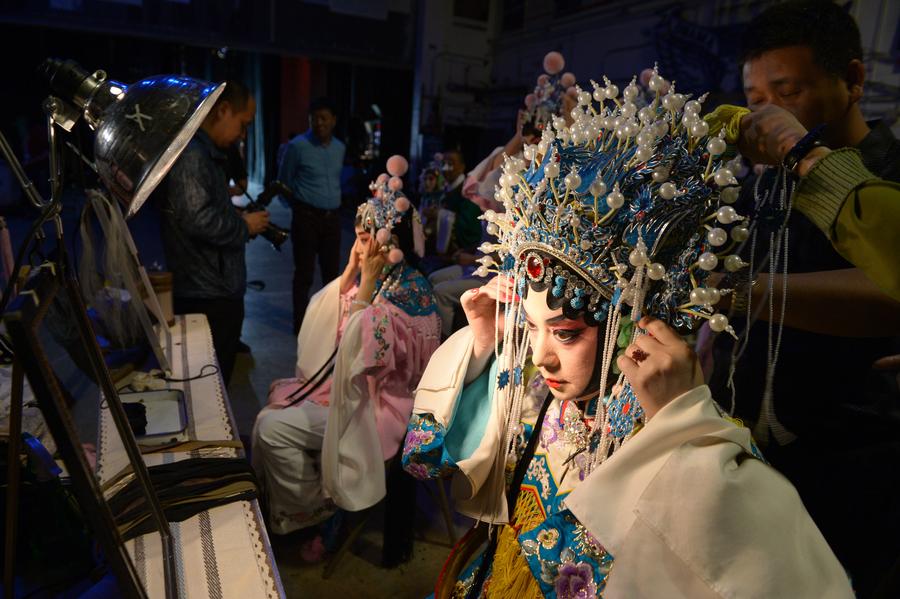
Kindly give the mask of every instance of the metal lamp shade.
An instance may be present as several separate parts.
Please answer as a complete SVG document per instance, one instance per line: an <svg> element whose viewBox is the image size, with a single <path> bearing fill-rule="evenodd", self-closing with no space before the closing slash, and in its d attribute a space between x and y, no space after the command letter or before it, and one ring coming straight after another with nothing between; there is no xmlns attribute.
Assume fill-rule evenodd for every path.
<svg viewBox="0 0 900 599"><path fill-rule="evenodd" d="M148 78L127 87L125 93L103 111L95 138L94 153L98 172L106 185L127 207L126 219L137 212L174 163L204 120L224 88L224 84L214 84L189 78L169 75Z"/></svg>

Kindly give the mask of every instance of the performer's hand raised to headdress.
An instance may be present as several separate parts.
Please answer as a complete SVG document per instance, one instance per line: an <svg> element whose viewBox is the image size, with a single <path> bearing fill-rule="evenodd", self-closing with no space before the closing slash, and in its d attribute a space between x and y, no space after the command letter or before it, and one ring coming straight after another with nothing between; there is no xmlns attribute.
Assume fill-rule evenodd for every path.
<svg viewBox="0 0 900 599"><path fill-rule="evenodd" d="M672 400L704 383L703 377L699 362L694 352L676 332L661 320L645 316L639 323L639 327L645 330L646 334L637 336L635 340L616 361L620 369L630 383L639 402L649 419Z"/></svg>
<svg viewBox="0 0 900 599"><path fill-rule="evenodd" d="M360 259L361 267L361 278L373 282L378 279L386 262L386 258L381 246L380 246L373 235L363 247Z"/></svg>
<svg viewBox="0 0 900 599"><path fill-rule="evenodd" d="M503 308L500 309L501 318L496 320L497 302L506 303L511 299L514 291L511 279L502 275L492 279L482 287L472 289L463 294L461 298L461 304L474 337L474 355L476 359L483 357L492 352L498 335L502 338L503 334Z"/></svg>
<svg viewBox="0 0 900 599"><path fill-rule="evenodd" d="M364 245L359 238L356 238L352 247L351 250L348 262L348 267L353 273L359 272L361 264L361 256L364 249Z"/></svg>

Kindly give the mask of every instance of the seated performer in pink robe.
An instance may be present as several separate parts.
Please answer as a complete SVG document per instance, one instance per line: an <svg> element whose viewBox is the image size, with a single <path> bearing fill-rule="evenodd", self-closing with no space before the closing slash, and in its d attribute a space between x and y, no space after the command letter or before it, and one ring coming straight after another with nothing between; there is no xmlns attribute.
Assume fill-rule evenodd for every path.
<svg viewBox="0 0 900 599"><path fill-rule="evenodd" d="M404 196L392 192L380 178L376 186L376 196L360 207L356 220L356 239L345 272L312 297L299 334L296 377L278 380L271 384L267 407L258 415L253 434L253 461L268 498L270 531L283 535L324 521L339 508L356 511L372 506L385 496L385 461L398 454L413 407L413 391L439 341L440 323L428 281L411 265L421 245L420 225Z"/></svg>

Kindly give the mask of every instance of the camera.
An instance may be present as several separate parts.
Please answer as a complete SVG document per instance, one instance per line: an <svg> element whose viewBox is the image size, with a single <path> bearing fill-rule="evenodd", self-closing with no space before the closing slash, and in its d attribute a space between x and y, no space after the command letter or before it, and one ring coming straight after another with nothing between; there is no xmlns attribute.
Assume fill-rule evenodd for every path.
<svg viewBox="0 0 900 599"><path fill-rule="evenodd" d="M262 192L258 195L256 200L251 201L247 206L245 210L251 213L266 210L268 206L276 195L282 195L288 198L293 196L291 190L282 182L276 180L269 183ZM268 241L276 251L281 251L281 247L285 241L287 241L290 235L289 229L270 223L260 235Z"/></svg>

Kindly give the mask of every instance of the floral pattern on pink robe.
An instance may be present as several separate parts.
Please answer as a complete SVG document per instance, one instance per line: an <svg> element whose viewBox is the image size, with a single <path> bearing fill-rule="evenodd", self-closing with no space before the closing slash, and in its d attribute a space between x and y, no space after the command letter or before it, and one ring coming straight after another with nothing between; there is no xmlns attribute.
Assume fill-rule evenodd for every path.
<svg viewBox="0 0 900 599"><path fill-rule="evenodd" d="M377 426L385 460L396 454L405 435L413 404L413 392L432 354L440 344L440 320L437 313L431 288L424 276L410 266L403 264L403 281L394 288L379 293L372 305L367 307L360 316L363 329L361 351L363 355L370 397L379 397L374 406ZM304 386L305 380L297 377L275 380L269 387L268 408L284 408L289 406L295 393ZM340 295L341 309L336 341L339 346L350 315L350 308L359 288L355 286ZM329 406L333 381L330 375L324 382L304 399L325 407Z"/></svg>

